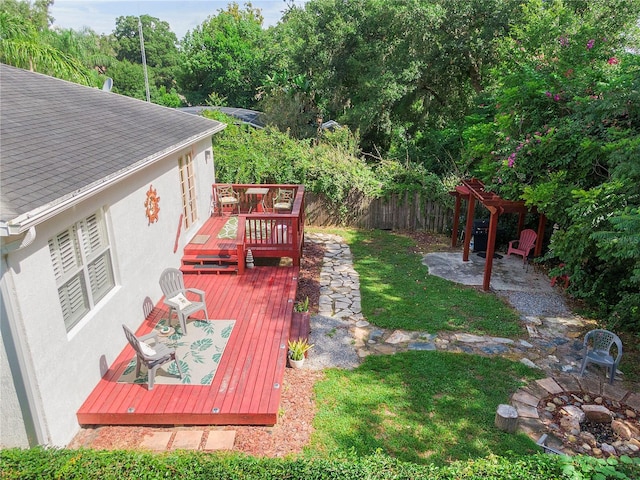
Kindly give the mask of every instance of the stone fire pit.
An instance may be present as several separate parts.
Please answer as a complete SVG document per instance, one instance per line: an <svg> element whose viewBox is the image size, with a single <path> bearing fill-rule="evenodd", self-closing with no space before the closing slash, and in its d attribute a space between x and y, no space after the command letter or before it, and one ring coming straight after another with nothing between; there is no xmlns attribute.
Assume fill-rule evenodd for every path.
<svg viewBox="0 0 640 480"><path fill-rule="evenodd" d="M579 377L563 374L535 381L515 393L511 398L511 405L515 407L518 413L518 428L535 441L546 435L544 445L554 451L570 455L583 454L601 458L625 455L632 457L640 457L640 394L625 389L620 382L611 386L605 381L588 377Z"/></svg>
<svg viewBox="0 0 640 480"><path fill-rule="evenodd" d="M601 457L626 455L640 457L640 431L639 412L620 402L601 396L592 397L589 393L580 392L568 392L557 395L551 395L541 400L538 406L540 418L551 434L563 442L564 446L564 452L570 454L575 453Z"/></svg>

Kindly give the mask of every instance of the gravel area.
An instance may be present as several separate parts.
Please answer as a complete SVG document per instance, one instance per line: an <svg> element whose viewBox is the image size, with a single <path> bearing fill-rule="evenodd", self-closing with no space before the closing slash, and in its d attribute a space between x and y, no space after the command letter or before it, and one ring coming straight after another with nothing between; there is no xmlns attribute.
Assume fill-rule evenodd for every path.
<svg viewBox="0 0 640 480"><path fill-rule="evenodd" d="M515 291L506 291L502 290L494 292L499 296L504 298L523 316L571 316L571 311L567 306L564 297L553 292L549 293L539 293L531 291L527 292Z"/></svg>
<svg viewBox="0 0 640 480"><path fill-rule="evenodd" d="M320 370L330 367L338 367L348 369L352 369L358 366L360 362L353 344L354 340L349 330L350 324L348 322L330 317L316 315L311 317L310 322L311 329L309 339L310 343L315 344L312 350L312 354L305 362L305 369L316 370Z"/></svg>

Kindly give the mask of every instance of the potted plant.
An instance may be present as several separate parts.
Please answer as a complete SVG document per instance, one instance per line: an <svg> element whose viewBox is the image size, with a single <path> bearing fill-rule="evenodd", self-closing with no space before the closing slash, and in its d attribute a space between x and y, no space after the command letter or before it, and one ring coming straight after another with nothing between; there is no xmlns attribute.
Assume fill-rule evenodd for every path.
<svg viewBox="0 0 640 480"><path fill-rule="evenodd" d="M307 339L301 338L297 340L288 340L288 354L290 365L294 368L302 368L306 354L309 349L313 347L313 345L308 343Z"/></svg>
<svg viewBox="0 0 640 480"><path fill-rule="evenodd" d="M296 303L295 307L295 311L298 312L308 312L309 310L309 297L307 296L304 301L300 301Z"/></svg>

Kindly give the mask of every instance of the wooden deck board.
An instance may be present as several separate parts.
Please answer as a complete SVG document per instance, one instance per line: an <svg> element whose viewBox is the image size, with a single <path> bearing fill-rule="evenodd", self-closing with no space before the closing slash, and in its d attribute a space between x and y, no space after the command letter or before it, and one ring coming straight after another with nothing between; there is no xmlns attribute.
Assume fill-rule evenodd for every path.
<svg viewBox="0 0 640 480"><path fill-rule="evenodd" d="M264 409L261 407L270 404L270 398L277 392L273 385L278 383L278 373L274 368L276 363L275 360L281 353L278 331L278 322L270 322L266 327L270 334L263 336L258 341L259 345L256 351L256 363L260 365L260 370L274 373L274 375L258 375L253 383L253 388L254 394L245 396L239 404L238 409L243 410L247 409L250 411ZM277 318L274 314L276 311L273 304L267 306L265 313L269 318ZM287 299L289 293L285 285L280 287L280 295ZM264 391L264 395L259 393Z"/></svg>
<svg viewBox="0 0 640 480"><path fill-rule="evenodd" d="M248 270L242 275L185 275L185 285L205 290L209 320L234 319L236 323L211 386L155 384L153 391L148 391L146 384L140 385L117 383L118 379L135 353L128 344L123 350L77 412L78 422L83 425L118 424L143 425L206 425L241 424L270 425L276 423L280 397L280 388L274 388L274 383L281 386L286 362L286 350L279 347L288 340L293 304L289 300L295 298L299 268L260 266ZM150 332L161 318L167 318L168 311L160 298L154 309L146 320L142 319L136 334L141 335ZM215 221L209 222L198 233L215 237L219 229L226 221L226 217L212 217ZM200 311L194 318L205 318ZM207 246L188 244L189 248ZM177 324L177 318L173 315L172 324Z"/></svg>

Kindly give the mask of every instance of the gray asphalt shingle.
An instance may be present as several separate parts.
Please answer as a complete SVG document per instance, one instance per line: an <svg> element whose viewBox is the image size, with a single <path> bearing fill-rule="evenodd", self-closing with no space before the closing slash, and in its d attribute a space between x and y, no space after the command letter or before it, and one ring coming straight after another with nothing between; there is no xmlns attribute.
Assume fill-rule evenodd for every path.
<svg viewBox="0 0 640 480"><path fill-rule="evenodd" d="M134 165L195 138L214 133L223 126L219 122L112 93L0 64L0 220L8 221L42 206L53 204L72 193L77 192L118 172L125 171Z"/></svg>

